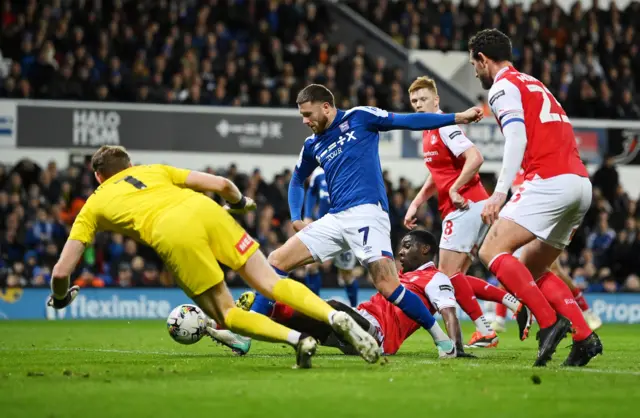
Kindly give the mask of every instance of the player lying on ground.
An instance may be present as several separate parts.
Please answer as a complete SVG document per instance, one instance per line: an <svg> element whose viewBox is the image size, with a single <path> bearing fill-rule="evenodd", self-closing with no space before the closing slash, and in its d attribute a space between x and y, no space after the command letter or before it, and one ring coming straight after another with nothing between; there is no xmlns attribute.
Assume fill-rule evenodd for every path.
<svg viewBox="0 0 640 418"><path fill-rule="evenodd" d="M413 230L403 237L398 255L402 268L400 275L400 281L408 290L419 296L424 304L429 307L431 313L439 312L443 317L449 336L456 341L457 353L448 353L439 349L440 358L459 357L473 357L464 353L459 323L456 313L456 302L452 286L448 277L436 269L433 260L437 252L437 239L430 233L423 230ZM419 329L420 325L408 317L395 305L390 302L378 292L370 300L360 304L356 310L334 299L327 302L337 310L347 312L363 328L376 338L384 354L389 355L395 354L406 339ZM339 348L346 354L356 354L355 349L325 324L296 311L285 304L276 303L269 314L275 321L293 329L312 335L323 345ZM233 334L226 331L208 328L209 334L217 341L231 348L239 354L246 353L248 341L235 339ZM253 303L253 292L247 292L239 299L238 304L248 310Z"/></svg>
<svg viewBox="0 0 640 418"><path fill-rule="evenodd" d="M531 322L530 313L515 297L481 279L466 274L473 260L473 253L484 238L488 227L484 225L480 216L484 201L489 197L482 184L478 173L483 161L481 153L466 136L458 125L423 131L423 146L424 160L429 173L422 188L411 203L405 216L404 225L409 229L416 227L416 211L433 195L437 193L440 216L443 221L438 262L438 269L449 276L454 287L458 304L474 322L477 330L467 345L474 347L494 347L498 345L498 337L485 317L477 298L504 304L516 313L521 337L526 334ZM427 77L418 77L409 88L411 105L416 112L442 113L439 108L439 98L435 81Z"/></svg>
<svg viewBox="0 0 640 418"><path fill-rule="evenodd" d="M305 140L289 186L289 205L294 228L299 231L281 247L269 255L269 262L284 279L290 271L315 261L324 262L350 249L361 264L367 268L377 290L430 333L440 349L454 353L455 345L442 330L419 297L407 291L399 281L392 253L387 196L383 180L379 154L379 132L404 129L415 130L433 129L451 124L476 122L482 118L482 110L476 107L458 114L396 114L372 107L358 107L345 111L335 108L333 93L324 86L315 84L306 87L297 95L297 102L302 120L314 133ZM324 169L332 206L328 214L307 226L301 219L301 210L304 197L304 181L318 165ZM258 295L252 310L263 313L271 311L271 302Z"/></svg>
<svg viewBox="0 0 640 418"><path fill-rule="evenodd" d="M329 212L330 206L330 199L324 171L321 167L317 167L313 172L310 178L310 183L305 196L304 209L304 222L308 224L316 220L321 218ZM353 272L356 266L357 261L352 251L346 251L337 256L333 261L338 271L338 282L344 285L349 300L352 306L356 306L358 298L358 283ZM321 263L315 262L306 266L306 270L305 282L310 289L319 295L322 281L320 273Z"/></svg>
<svg viewBox="0 0 640 418"><path fill-rule="evenodd" d="M470 60L483 87L489 90L489 104L505 137L503 164L494 193L486 202L482 212L483 221L492 226L479 251L480 258L503 285L532 311L540 327L538 355L534 366L544 366L550 360L558 345L573 325L573 347L564 364L568 366L584 366L594 357L602 352L602 345L597 335L591 331L566 284L548 268L570 242L591 203L592 188L587 171L579 156L572 126L561 105L540 81L515 69L512 64L511 40L497 29L487 29L477 33L469 42ZM524 170L525 181L503 209L507 194L521 166ZM519 247L524 247L519 261L512 255Z"/></svg>
<svg viewBox="0 0 640 418"><path fill-rule="evenodd" d="M369 362L377 362L379 355L376 341L349 316L332 308L303 285L292 280L280 280L259 250L258 245L221 206L198 191L210 191L220 194L229 204L229 210L240 213L255 209L255 204L251 199L244 197L232 182L224 178L203 173L161 165L132 166L129 156L123 147L103 146L92 157L92 167L100 185L87 201L76 218L60 257L52 272L50 305L58 309L68 306L80 291L77 285L69 289L70 277L87 245L91 244L97 231L101 230L118 232L152 247L171 271L178 284L210 318L241 334L268 341L288 343L296 349L298 367L309 368L317 346L314 339L276 323L264 316L252 314L236 307L225 282L219 261L237 271L251 287L329 325L356 347L359 353Z"/></svg>

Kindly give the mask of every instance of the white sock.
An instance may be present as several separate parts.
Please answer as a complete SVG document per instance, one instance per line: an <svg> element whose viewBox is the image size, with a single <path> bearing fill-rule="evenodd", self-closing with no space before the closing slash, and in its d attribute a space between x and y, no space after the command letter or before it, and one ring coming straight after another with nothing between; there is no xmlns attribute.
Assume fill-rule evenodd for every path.
<svg viewBox="0 0 640 418"><path fill-rule="evenodd" d="M509 309L515 313L518 308L520 304L520 303L516 297L510 294L506 294L503 298L502 303Z"/></svg>
<svg viewBox="0 0 640 418"><path fill-rule="evenodd" d="M504 326L506 323L506 319L504 317L496 316L495 320L498 325Z"/></svg>
<svg viewBox="0 0 640 418"><path fill-rule="evenodd" d="M484 316L484 314L474 321L474 322L478 331L479 331L482 336L487 336L493 334L494 332L489 323Z"/></svg>
<svg viewBox="0 0 640 418"><path fill-rule="evenodd" d="M301 333L297 331L291 330L288 335L287 338L287 342L295 346L296 345L299 343L301 337Z"/></svg>
<svg viewBox="0 0 640 418"><path fill-rule="evenodd" d="M434 324L428 331L431 335L435 342L450 340L449 336L444 332L437 321Z"/></svg>

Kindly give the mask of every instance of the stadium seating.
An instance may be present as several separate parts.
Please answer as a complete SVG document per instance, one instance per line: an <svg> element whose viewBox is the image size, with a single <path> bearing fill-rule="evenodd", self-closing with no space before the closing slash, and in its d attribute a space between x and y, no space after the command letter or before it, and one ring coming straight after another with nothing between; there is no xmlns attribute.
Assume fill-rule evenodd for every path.
<svg viewBox="0 0 640 418"><path fill-rule="evenodd" d="M496 27L510 35L513 41L515 64L522 71L533 75L545 83L562 103L569 116L588 118L629 119L636 120L640 118L640 97L638 93L640 82L640 36L637 16L640 16L640 2L631 2L626 10L619 10L613 1L609 10L586 9L581 1L575 2L569 14L553 2L534 1L526 12L520 3L508 4L503 0L495 10L484 0L480 0L475 6L466 2L380 1L374 4L365 0L353 0L348 2L351 7L387 33L398 43L410 49L466 50L469 37L479 30L488 27Z"/></svg>
<svg viewBox="0 0 640 418"><path fill-rule="evenodd" d="M344 45L329 44L324 32L328 29L325 6L319 1L276 2L241 0L223 1L184 2L176 9L170 1L86 2L81 10L75 2L61 2L69 9L61 9L31 0L23 2L4 2L12 6L2 12L2 60L6 69L0 88L0 97L75 100L84 100L213 105L290 107L295 105L295 96L301 87L311 82L320 82L344 94L337 97L339 104L345 107L367 104L402 110L407 108L404 79L382 60L375 60L358 47L352 55Z"/></svg>

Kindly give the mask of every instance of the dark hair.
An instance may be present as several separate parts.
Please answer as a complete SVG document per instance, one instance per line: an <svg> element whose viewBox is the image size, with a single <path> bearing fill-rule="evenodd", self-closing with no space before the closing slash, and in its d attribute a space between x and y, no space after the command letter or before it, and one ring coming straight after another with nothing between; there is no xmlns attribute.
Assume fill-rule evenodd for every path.
<svg viewBox="0 0 640 418"><path fill-rule="evenodd" d="M91 162L93 170L101 175L105 180L123 170L128 168L131 163L130 158L125 148L121 146L117 146L103 145L93 156Z"/></svg>
<svg viewBox="0 0 640 418"><path fill-rule="evenodd" d="M481 52L483 54L488 58L496 62L512 61L512 47L511 42L508 36L497 29L485 29L480 31L470 39L468 47L474 59L478 59Z"/></svg>
<svg viewBox="0 0 640 418"><path fill-rule="evenodd" d="M434 235L427 230L419 229L415 229L410 231L407 235L421 244L426 245L430 247L430 251L432 254L436 254L438 250L438 243Z"/></svg>
<svg viewBox="0 0 640 418"><path fill-rule="evenodd" d="M335 105L335 101L333 93L329 89L323 85L319 84L312 84L307 86L298 93L296 101L298 105L309 102L314 103L318 102L323 103L329 103L333 108Z"/></svg>

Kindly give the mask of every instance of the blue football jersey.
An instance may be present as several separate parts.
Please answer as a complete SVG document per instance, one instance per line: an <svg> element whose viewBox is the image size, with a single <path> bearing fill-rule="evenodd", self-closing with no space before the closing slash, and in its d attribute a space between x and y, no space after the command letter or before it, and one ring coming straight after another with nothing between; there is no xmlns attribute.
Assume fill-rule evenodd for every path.
<svg viewBox="0 0 640 418"><path fill-rule="evenodd" d="M310 179L309 189L307 191L307 196L305 200L305 218L319 219L329 212L331 204L325 174L322 168L318 167L313 172Z"/></svg>
<svg viewBox="0 0 640 418"><path fill-rule="evenodd" d="M339 110L333 122L324 132L310 136L305 141L296 168L298 176L302 179L307 178L316 167L320 166L324 171L331 203L329 213L338 213L355 206L366 204L378 204L388 213L388 203L379 155L379 132L393 129L392 124L393 115L384 110L373 107L356 107L347 111Z"/></svg>

